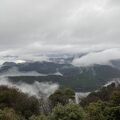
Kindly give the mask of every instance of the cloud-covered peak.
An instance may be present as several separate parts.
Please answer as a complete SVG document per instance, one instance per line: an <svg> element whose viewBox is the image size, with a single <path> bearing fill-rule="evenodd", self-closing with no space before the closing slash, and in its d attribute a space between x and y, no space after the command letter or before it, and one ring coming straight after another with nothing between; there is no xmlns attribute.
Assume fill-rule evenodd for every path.
<svg viewBox="0 0 120 120"><path fill-rule="evenodd" d="M75 58L72 63L73 65L78 66L91 66L95 64L104 65L108 65L109 64L110 65L112 60L116 60L120 59L120 49L109 49L107 50L106 50L98 52L91 52L79 58Z"/></svg>

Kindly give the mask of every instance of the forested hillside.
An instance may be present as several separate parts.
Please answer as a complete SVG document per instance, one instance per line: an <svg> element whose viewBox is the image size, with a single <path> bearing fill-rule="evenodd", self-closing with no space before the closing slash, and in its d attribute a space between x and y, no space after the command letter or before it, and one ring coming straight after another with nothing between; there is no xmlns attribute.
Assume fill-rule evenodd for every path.
<svg viewBox="0 0 120 120"><path fill-rule="evenodd" d="M105 84L109 81L114 80L112 79L120 78L120 68L119 70L117 65L117 67L109 65L96 65L84 67L77 67L67 63L62 64L58 63L50 62L29 62L17 64L12 62L5 62L0 68L0 75L3 76L8 77L10 82L18 83L20 82L29 84L33 84L35 81L42 82L49 82L56 83L62 87L69 87L73 89L78 92L93 91L99 88ZM115 63L117 62L114 62L115 66L116 65Z"/></svg>

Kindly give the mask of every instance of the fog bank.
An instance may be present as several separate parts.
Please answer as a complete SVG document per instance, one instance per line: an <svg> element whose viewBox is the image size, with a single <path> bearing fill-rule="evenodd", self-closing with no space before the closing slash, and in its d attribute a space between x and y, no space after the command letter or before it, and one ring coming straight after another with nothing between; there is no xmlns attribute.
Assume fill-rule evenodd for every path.
<svg viewBox="0 0 120 120"><path fill-rule="evenodd" d="M120 59L120 49L116 48L114 49L108 49L103 51L95 52L91 52L79 58L75 58L72 62L73 65L78 66L91 66L95 64L104 65L109 65L107 64L111 65L111 60L116 60Z"/></svg>
<svg viewBox="0 0 120 120"><path fill-rule="evenodd" d="M22 92L27 93L32 96L37 96L35 97L41 98L42 96L47 97L56 91L59 87L59 85L54 83L54 84L46 82L37 82L37 81L32 84L28 84L23 82L14 83L10 82L8 78L6 77L0 77L0 85L5 85L9 87L14 87L20 89Z"/></svg>

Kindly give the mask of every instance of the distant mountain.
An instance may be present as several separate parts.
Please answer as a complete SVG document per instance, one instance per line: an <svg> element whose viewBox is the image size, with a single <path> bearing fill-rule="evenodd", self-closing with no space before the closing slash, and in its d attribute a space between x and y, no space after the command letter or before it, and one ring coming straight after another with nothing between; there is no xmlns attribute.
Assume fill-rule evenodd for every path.
<svg viewBox="0 0 120 120"><path fill-rule="evenodd" d="M115 78L120 78L120 70L117 64L120 62L115 63L115 61L113 61L113 66L107 65L95 65L87 67L76 67L70 64L66 63L63 64L51 62L31 62L21 63L17 64L12 62L7 62L2 65L0 69L0 73L1 75L15 67L16 68L21 72L28 72L35 73L32 71L42 74L47 74L47 76L39 76L39 74L36 76L35 76L32 74L28 76L28 74L27 74L23 76L15 76L15 75L11 77L8 76L10 80L11 81L16 83L21 81L24 82L31 84L36 81L45 82L50 82L57 83L62 87L71 87L77 91L92 91L99 88L100 87L109 81L113 80Z"/></svg>
<svg viewBox="0 0 120 120"><path fill-rule="evenodd" d="M14 67L18 68L19 71L26 72L31 71L35 71L39 73L45 74L49 74L57 72L59 72L59 71L63 73L64 74L66 74L71 71L75 72L75 75L78 70L78 68L73 66L74 65L68 64L62 64L51 62L29 62L17 64L12 62L6 62L1 66L0 70L0 74L1 73L5 72Z"/></svg>
<svg viewBox="0 0 120 120"><path fill-rule="evenodd" d="M120 69L120 60L112 60L111 62L114 67Z"/></svg>

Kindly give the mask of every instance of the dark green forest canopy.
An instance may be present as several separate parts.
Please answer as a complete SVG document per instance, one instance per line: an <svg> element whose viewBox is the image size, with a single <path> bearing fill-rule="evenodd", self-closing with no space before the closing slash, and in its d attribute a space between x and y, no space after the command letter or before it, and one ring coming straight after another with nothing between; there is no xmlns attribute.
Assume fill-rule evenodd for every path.
<svg viewBox="0 0 120 120"><path fill-rule="evenodd" d="M74 102L75 97L75 93L72 89L68 88L58 90L53 94L50 96L48 100L46 100L43 98L39 99L33 96L29 96L28 94L23 93L19 90L15 88L10 88L6 86L0 86L0 120L99 120L119 120L120 118L120 86L115 87L115 84L112 84L107 87L102 87L99 91L95 92L93 92L81 101L80 105ZM70 99L74 101L68 101L70 100Z"/></svg>

